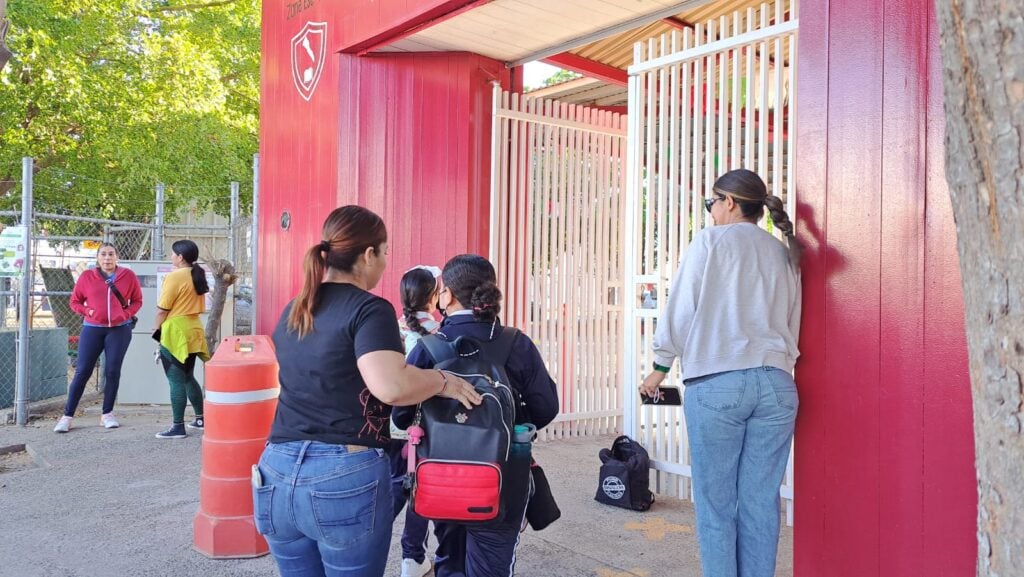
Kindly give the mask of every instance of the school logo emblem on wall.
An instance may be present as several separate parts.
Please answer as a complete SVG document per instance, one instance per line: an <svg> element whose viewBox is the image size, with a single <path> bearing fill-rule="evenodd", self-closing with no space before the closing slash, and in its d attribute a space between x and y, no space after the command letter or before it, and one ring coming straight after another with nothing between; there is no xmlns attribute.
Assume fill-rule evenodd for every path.
<svg viewBox="0 0 1024 577"><path fill-rule="evenodd" d="M327 22L306 22L302 29L291 39L291 70L294 84L297 90L304 100L309 101L314 93L323 71L326 58L327 37L326 32Z"/></svg>

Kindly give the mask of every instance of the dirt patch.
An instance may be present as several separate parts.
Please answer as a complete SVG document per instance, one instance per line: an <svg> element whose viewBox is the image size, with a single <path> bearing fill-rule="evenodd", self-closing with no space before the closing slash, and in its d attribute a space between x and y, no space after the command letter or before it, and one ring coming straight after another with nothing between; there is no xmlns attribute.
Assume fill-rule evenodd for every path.
<svg viewBox="0 0 1024 577"><path fill-rule="evenodd" d="M0 447L0 474L8 473L36 468L38 466L31 454L28 453L24 445L14 445L6 447Z"/></svg>

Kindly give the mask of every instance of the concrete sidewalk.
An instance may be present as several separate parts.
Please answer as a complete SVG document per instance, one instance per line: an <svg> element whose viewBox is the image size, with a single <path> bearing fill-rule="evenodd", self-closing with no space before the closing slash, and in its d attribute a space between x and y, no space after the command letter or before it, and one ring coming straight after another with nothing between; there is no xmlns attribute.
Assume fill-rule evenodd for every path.
<svg viewBox="0 0 1024 577"><path fill-rule="evenodd" d="M162 440L154 438L169 422L169 407L118 407L122 428L108 431L99 426L99 408L91 405L66 435L53 434L54 419L35 420L26 427L0 426L0 447L26 443L44 467L0 474L0 577L210 576L277 576L271 556L246 560L210 560L192 549L192 521L198 506L201 433L182 440ZM526 531L519 548L516 575L527 577L623 577L700 576L692 504L663 496L648 513L637 513L605 506L593 500L597 482L598 450L611 444L611 437L540 443L535 448L535 457L544 466L564 516L544 532ZM777 576L792 576L792 530L784 527ZM399 576L401 516L395 526L388 575Z"/></svg>

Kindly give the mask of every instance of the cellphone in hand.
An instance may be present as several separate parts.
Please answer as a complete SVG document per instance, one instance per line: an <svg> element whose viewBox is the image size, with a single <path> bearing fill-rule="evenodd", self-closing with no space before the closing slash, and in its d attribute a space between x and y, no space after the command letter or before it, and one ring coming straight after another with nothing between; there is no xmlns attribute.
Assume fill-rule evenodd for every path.
<svg viewBox="0 0 1024 577"><path fill-rule="evenodd" d="M656 395L650 396L641 393L642 404L655 405L681 406L682 402L680 390L678 387L662 386L658 388Z"/></svg>

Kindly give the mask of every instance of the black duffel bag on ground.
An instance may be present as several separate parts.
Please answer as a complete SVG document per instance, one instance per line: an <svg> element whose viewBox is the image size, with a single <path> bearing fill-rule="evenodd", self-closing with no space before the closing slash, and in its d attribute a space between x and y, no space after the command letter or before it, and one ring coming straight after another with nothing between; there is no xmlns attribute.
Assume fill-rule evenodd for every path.
<svg viewBox="0 0 1024 577"><path fill-rule="evenodd" d="M598 486L595 498L599 502L632 510L645 511L649 509L654 501L654 495L649 489L649 455L644 447L624 434L617 438L610 449L603 449L598 453L602 463L600 470Z"/></svg>

